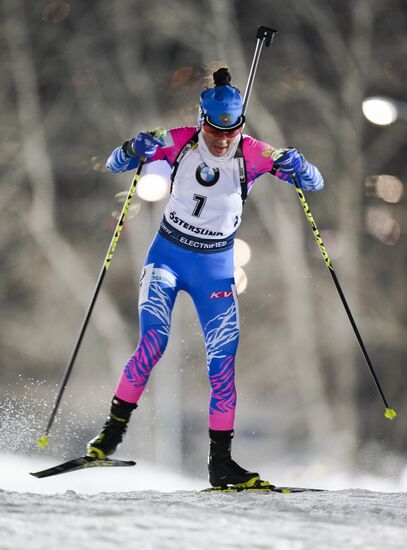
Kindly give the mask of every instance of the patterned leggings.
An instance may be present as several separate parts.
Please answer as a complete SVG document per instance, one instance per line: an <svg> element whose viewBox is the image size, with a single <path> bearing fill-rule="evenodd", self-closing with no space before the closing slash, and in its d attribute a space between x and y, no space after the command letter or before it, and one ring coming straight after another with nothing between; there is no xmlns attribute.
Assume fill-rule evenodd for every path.
<svg viewBox="0 0 407 550"><path fill-rule="evenodd" d="M215 430L233 430L236 401L236 394L234 378L234 363L239 337L239 325L237 295L235 290L233 272L233 249L214 253L199 253L185 249L157 234L150 248L141 277L139 298L140 338L137 348L129 360L120 378L115 395L129 403L137 403L146 385L153 366L159 361L167 345L170 329L172 311L178 291L183 290L191 295L197 311L205 339L209 380L211 388L209 411L209 428Z"/></svg>

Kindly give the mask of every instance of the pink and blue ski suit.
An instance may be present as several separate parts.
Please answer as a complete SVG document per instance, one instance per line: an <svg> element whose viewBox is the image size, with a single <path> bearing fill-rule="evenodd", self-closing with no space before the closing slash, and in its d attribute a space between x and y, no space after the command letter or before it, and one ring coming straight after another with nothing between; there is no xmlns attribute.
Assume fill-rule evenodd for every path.
<svg viewBox="0 0 407 550"><path fill-rule="evenodd" d="M239 337L239 312L234 277L233 243L236 230L240 224L243 204L256 179L269 171L280 179L291 183L289 175L279 173L273 166L272 153L274 149L270 145L243 134L223 158L211 155L197 126L169 129L164 144L147 162L165 160L174 171L171 192L159 230L148 252L141 277L139 298L140 338L136 349L125 367L114 395L129 403L137 403L145 387L152 369L164 353L169 337L172 311L178 291L183 290L190 294L197 311L205 339L208 373L211 390L209 409L209 428L213 430L233 430L236 404L235 372L234 365ZM323 188L323 179L317 168L307 161L305 171L297 175L299 185L303 190L314 191ZM106 166L113 172L123 172L137 167L138 159L127 157L119 146L111 153Z"/></svg>

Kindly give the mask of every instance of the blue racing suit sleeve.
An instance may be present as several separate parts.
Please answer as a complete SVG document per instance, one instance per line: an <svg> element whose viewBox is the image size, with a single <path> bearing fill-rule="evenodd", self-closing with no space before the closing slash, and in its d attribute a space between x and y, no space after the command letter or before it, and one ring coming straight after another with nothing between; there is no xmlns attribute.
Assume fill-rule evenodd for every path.
<svg viewBox="0 0 407 550"><path fill-rule="evenodd" d="M322 176L318 168L303 158L303 166L301 170L297 172L296 176L298 185L300 188L306 191L318 191L324 187L324 181Z"/></svg>
<svg viewBox="0 0 407 550"><path fill-rule="evenodd" d="M124 152L122 146L120 146L113 150L106 163L106 166L111 172L116 173L122 172L135 169L139 163L140 157L136 156L131 157L127 157Z"/></svg>
<svg viewBox="0 0 407 550"><path fill-rule="evenodd" d="M317 191L323 188L324 182L322 176L317 167L306 160L303 154L293 147L276 149L272 152L271 157L274 162L275 175L280 179L293 183L292 177L295 176L298 186L302 189L308 191Z"/></svg>

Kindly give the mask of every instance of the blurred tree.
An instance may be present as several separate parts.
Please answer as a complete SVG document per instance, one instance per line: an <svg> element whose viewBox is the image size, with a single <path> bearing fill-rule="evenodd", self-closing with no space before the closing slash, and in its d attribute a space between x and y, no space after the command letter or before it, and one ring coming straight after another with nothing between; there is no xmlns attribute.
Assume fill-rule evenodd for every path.
<svg viewBox="0 0 407 550"><path fill-rule="evenodd" d="M406 266L405 231L405 193L400 202L386 207L400 229L399 236L380 240L368 230L364 220L372 207L383 208L383 199L364 193L364 181L373 174L389 173L405 181L405 123L383 128L373 127L362 118L361 103L366 94L385 94L403 100L406 80L406 17L403 0L300 2L288 0L246 2L221 0L159 2L155 0L108 2L29 2L22 0L1 0L2 26L0 57L2 63L0 160L2 164L0 201L2 275L0 287L3 314L0 323L3 384L15 382L16 373L59 381L111 236L110 210L113 195L130 185L130 175L111 176L102 168L111 149L142 128L195 124L199 92L204 84L205 68L218 59L230 65L235 83L243 92L259 23L279 29L273 48L263 53L248 114L247 132L276 146L295 145L323 171L327 188L308 200L391 406L400 408L407 390L403 376L406 318L404 280ZM310 441L312 450L351 460L366 440L382 440L404 450L405 414L389 427L347 319L292 188L265 176L258 182L248 202L241 234L253 246L253 258L247 269L249 287L240 298L243 330L239 355L239 425L243 431L266 432L266 451L273 449L273 440L286 440L288 446ZM137 277L154 230L150 210L145 204L124 233L79 358L76 391L113 384L135 342L137 329L136 296ZM185 425L205 427L204 406L207 394L202 345L192 307L182 312L190 333L184 333L182 365L185 391ZM109 388L95 406L101 411Z"/></svg>

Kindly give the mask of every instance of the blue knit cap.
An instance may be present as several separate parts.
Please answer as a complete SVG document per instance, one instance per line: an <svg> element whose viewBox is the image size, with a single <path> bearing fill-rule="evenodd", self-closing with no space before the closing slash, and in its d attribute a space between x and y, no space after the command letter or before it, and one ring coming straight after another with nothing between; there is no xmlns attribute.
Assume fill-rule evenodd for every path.
<svg viewBox="0 0 407 550"><path fill-rule="evenodd" d="M202 92L200 98L200 103L201 113L203 120L216 129L225 130L232 130L241 126L244 122L244 116L242 115L243 105L242 99L240 94L234 87L227 85L222 85L207 89Z"/></svg>

